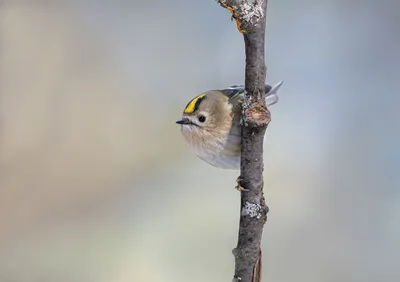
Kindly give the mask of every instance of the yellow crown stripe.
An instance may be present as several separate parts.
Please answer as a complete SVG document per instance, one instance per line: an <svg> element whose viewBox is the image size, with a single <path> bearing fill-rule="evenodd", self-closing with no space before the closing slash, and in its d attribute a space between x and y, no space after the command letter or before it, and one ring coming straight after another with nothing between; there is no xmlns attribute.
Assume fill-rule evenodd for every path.
<svg viewBox="0 0 400 282"><path fill-rule="evenodd" d="M191 101L186 107L184 112L187 113L193 113L195 109L196 104L198 100L203 98L203 97L207 95L206 94L202 94L198 96Z"/></svg>

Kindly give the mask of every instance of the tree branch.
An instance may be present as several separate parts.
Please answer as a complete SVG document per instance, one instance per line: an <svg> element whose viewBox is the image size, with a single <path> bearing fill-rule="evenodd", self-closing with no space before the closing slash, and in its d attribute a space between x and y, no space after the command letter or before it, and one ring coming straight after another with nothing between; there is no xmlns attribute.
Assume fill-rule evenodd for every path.
<svg viewBox="0 0 400 282"><path fill-rule="evenodd" d="M265 99L265 86L266 71L264 51L265 33L267 6L267 0L219 0L220 5L229 10L236 21L239 32L243 34L245 43L246 61L245 86L246 92L242 110L242 140L240 185L248 191L241 191L241 212L237 247L233 252L235 259L235 273L233 281L242 282L261 282L261 243L263 227L267 219L268 208L265 202L263 191L263 142L266 129L270 121L270 113L266 106Z"/></svg>

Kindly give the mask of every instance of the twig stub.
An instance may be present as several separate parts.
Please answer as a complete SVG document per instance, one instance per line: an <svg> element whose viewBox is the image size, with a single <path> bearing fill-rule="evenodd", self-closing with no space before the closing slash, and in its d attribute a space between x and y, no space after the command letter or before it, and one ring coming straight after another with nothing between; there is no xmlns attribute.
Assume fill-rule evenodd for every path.
<svg viewBox="0 0 400 282"><path fill-rule="evenodd" d="M264 103L258 102L257 102L252 104L244 110L244 118L245 124L246 124L251 127L255 127L255 128L267 126L269 123L271 119L271 117L270 113Z"/></svg>
<svg viewBox="0 0 400 282"><path fill-rule="evenodd" d="M240 33L246 33L248 29L252 29L252 27L257 26L261 22L264 17L264 9L263 5L265 0L217 0L218 3L223 7L229 10L232 14L232 18L236 20L237 26Z"/></svg>

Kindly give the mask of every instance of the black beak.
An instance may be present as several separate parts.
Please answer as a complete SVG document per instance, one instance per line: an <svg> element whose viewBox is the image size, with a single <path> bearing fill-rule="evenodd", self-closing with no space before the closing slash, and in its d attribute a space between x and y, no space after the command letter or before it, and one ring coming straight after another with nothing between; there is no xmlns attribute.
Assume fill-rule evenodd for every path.
<svg viewBox="0 0 400 282"><path fill-rule="evenodd" d="M181 119L183 120L176 121L177 124L185 125L192 124L192 123L189 119L185 118Z"/></svg>

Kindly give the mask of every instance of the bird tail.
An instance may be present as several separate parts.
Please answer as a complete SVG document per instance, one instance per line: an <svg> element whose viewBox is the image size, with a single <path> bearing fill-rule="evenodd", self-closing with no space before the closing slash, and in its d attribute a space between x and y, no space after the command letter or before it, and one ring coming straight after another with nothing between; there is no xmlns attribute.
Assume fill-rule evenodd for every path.
<svg viewBox="0 0 400 282"><path fill-rule="evenodd" d="M281 86L283 83L283 81L281 81L272 86L268 85L265 85L266 101L267 106L269 106L273 105L277 103L279 99L278 95L278 91Z"/></svg>

